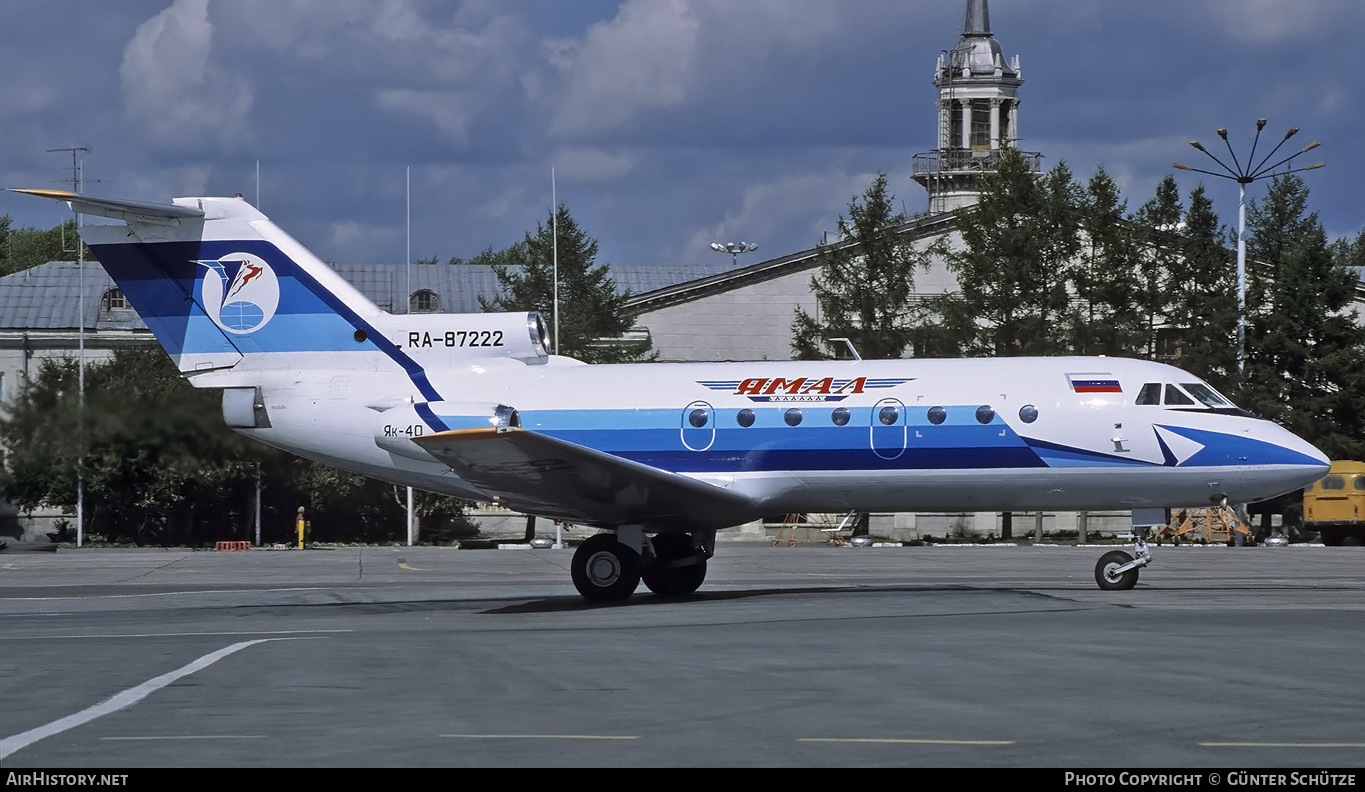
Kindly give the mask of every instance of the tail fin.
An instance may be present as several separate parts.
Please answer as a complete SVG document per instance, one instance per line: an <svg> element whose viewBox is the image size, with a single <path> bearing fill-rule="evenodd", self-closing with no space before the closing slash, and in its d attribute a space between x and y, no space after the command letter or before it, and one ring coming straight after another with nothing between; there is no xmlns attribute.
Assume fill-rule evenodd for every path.
<svg viewBox="0 0 1365 792"><path fill-rule="evenodd" d="M88 197L67 192L20 191L66 201L78 212L122 219L127 225L92 225L81 228L82 237L183 373L228 368L252 354L356 350L355 322L367 323L383 313L371 301L243 200L228 198L185 198L168 205Z"/></svg>
<svg viewBox="0 0 1365 792"><path fill-rule="evenodd" d="M433 316L391 316L241 198L180 198L170 205L92 197L55 190L14 190L70 203L74 211L124 220L126 225L92 225L81 228L82 237L183 373L228 369L401 369L427 398L437 396L426 380L425 366L449 364L454 357L510 357L532 363L546 359L543 327L533 314L480 314Z"/></svg>

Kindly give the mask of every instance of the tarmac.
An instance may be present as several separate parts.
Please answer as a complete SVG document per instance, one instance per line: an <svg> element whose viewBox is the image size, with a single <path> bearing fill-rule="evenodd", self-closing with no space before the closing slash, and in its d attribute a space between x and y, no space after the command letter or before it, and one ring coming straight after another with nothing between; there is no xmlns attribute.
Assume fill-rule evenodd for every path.
<svg viewBox="0 0 1365 792"><path fill-rule="evenodd" d="M914 547L849 547L721 544L699 593L670 601L641 590L623 605L591 605L579 599L569 580L570 549L457 550L427 547L225 551L86 549L0 555L0 765L12 769L264 767L750 767L1333 768L1365 766L1365 726L1358 689L1365 644L1365 548L1160 546L1133 591L1102 592L1093 581L1094 562L1112 546L945 545Z"/></svg>

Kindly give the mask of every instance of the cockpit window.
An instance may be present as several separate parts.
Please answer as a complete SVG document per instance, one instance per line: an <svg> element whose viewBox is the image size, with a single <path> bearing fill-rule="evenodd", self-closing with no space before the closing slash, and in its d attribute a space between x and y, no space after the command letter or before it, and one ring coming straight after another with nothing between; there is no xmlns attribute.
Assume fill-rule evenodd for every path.
<svg viewBox="0 0 1365 792"><path fill-rule="evenodd" d="M1138 405L1161 405L1162 384L1158 383L1148 383L1143 385L1139 392L1135 403Z"/></svg>
<svg viewBox="0 0 1365 792"><path fill-rule="evenodd" d="M1181 387L1189 394L1196 398L1206 406L1216 408L1233 406L1228 401L1210 387L1202 383L1181 383Z"/></svg>
<svg viewBox="0 0 1365 792"><path fill-rule="evenodd" d="M1194 400L1182 392L1176 386L1169 384L1165 384L1164 405L1177 405L1182 406L1195 404Z"/></svg>

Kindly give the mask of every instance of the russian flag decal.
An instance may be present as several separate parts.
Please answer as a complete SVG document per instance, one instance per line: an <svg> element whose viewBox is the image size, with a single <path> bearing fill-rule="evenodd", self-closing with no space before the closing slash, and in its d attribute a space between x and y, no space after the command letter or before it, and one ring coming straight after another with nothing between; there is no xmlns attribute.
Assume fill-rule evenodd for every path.
<svg viewBox="0 0 1365 792"><path fill-rule="evenodd" d="M1123 393L1118 380L1113 378L1111 374L1104 373L1102 374L1068 374L1067 378L1073 391L1077 393Z"/></svg>

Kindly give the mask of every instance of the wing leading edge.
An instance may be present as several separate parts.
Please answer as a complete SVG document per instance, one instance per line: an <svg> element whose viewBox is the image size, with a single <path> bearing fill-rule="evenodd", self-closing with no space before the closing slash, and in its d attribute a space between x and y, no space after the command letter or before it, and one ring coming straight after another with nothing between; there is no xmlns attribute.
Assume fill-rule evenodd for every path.
<svg viewBox="0 0 1365 792"><path fill-rule="evenodd" d="M468 482L500 498L509 508L527 513L601 526L637 524L676 530L717 529L751 520L756 505L745 496L699 481L517 427L491 427L448 431L413 439Z"/></svg>

